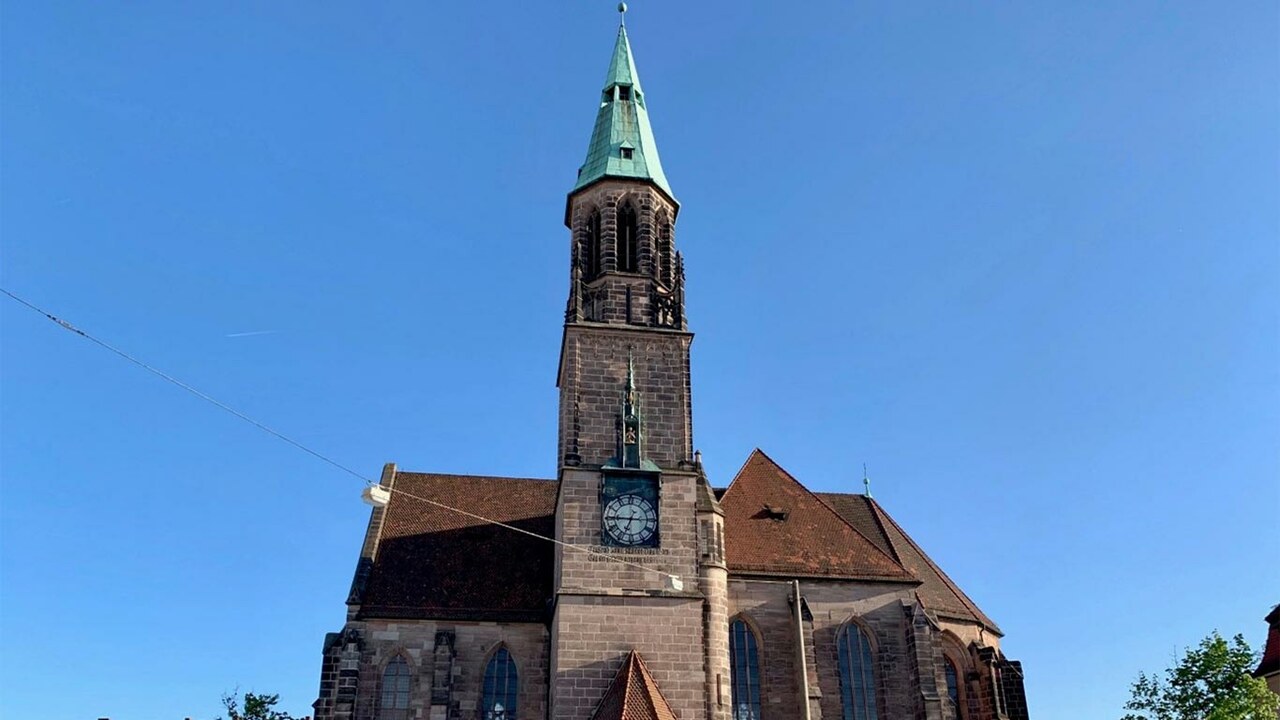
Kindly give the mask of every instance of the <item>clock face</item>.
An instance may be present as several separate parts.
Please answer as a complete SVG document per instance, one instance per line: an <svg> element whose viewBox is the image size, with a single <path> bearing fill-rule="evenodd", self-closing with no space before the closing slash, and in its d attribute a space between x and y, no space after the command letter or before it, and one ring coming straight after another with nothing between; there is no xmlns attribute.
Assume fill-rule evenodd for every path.
<svg viewBox="0 0 1280 720"><path fill-rule="evenodd" d="M603 525L612 540L619 545L630 546L646 544L653 538L657 530L657 513L653 504L646 498L633 494L619 495L604 506L603 514Z"/></svg>

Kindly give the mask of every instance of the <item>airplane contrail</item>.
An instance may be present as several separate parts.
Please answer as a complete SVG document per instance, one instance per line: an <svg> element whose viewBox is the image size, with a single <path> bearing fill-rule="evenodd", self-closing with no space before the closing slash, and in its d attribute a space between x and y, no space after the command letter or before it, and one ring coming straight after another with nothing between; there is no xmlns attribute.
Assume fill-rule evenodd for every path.
<svg viewBox="0 0 1280 720"><path fill-rule="evenodd" d="M224 337L229 338L234 338L272 334L278 331L273 330L261 330L255 331L242 332L226 334Z"/></svg>

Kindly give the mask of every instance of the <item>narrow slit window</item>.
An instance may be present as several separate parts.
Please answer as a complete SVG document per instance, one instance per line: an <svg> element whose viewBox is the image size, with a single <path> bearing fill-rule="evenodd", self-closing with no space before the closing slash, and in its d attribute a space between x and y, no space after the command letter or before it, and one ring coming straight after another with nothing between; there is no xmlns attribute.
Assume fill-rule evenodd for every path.
<svg viewBox="0 0 1280 720"><path fill-rule="evenodd" d="M659 229L654 267L655 275L660 282L668 286L672 285L671 270L671 256L672 250L671 227L669 222L664 217L659 223Z"/></svg>
<svg viewBox="0 0 1280 720"><path fill-rule="evenodd" d="M585 280L590 281L598 275L600 270L600 229L601 221L599 211L591 213L587 221L583 239L582 252L584 256L582 266Z"/></svg>
<svg viewBox="0 0 1280 720"><path fill-rule="evenodd" d="M618 270L622 272L635 273L638 269L638 227L637 214L630 204L624 204L617 212L617 228L616 247Z"/></svg>

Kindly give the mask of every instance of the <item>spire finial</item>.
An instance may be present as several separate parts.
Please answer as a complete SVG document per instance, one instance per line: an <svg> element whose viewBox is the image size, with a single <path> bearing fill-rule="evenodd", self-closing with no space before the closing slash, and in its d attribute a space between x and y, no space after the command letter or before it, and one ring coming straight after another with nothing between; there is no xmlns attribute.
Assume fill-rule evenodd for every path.
<svg viewBox="0 0 1280 720"><path fill-rule="evenodd" d="M620 15L620 24L625 26L625 13L627 12L628 8L625 2L620 2L617 7L617 9Z"/></svg>
<svg viewBox="0 0 1280 720"><path fill-rule="evenodd" d="M863 464L864 474L863 480L864 488L864 495L869 498L873 497L871 492L870 485L870 480L867 472L867 468L865 463Z"/></svg>

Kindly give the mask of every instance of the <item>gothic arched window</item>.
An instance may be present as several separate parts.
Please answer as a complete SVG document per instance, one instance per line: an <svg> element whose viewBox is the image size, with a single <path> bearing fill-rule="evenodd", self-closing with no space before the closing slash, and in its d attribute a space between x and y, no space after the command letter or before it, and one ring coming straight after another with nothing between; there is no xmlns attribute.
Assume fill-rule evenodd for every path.
<svg viewBox="0 0 1280 720"><path fill-rule="evenodd" d="M586 280L593 280L600 272L600 215L598 211L593 211L587 220L582 243L583 263L583 275Z"/></svg>
<svg viewBox="0 0 1280 720"><path fill-rule="evenodd" d="M396 657L386 667L383 673L382 682L381 702L378 716L378 720L405 720L408 716L408 709L411 678L409 666L402 657Z"/></svg>
<svg viewBox="0 0 1280 720"><path fill-rule="evenodd" d="M843 720L877 720L876 689L873 655L870 642L862 628L855 623L849 621L839 633L837 644Z"/></svg>
<svg viewBox="0 0 1280 720"><path fill-rule="evenodd" d="M731 696L733 720L760 720L761 716L759 657L755 635L745 621L738 619L730 623Z"/></svg>
<svg viewBox="0 0 1280 720"><path fill-rule="evenodd" d="M518 678L515 664L506 647L501 647L494 654L485 669L482 704L483 720L514 720L517 716L517 704Z"/></svg>
<svg viewBox="0 0 1280 720"><path fill-rule="evenodd" d="M947 695L951 702L955 710L957 720L964 720L966 715L961 705L959 683L959 675L956 664L948 657L944 657L944 667L947 691Z"/></svg>
<svg viewBox="0 0 1280 720"><path fill-rule="evenodd" d="M672 249L671 226L670 222L663 216L658 223L659 230L657 238L654 268L655 275L659 281L668 286L671 284Z"/></svg>
<svg viewBox="0 0 1280 720"><path fill-rule="evenodd" d="M622 272L638 272L638 227L637 214L629 202L619 206L617 213L617 223L616 250L618 270Z"/></svg>

